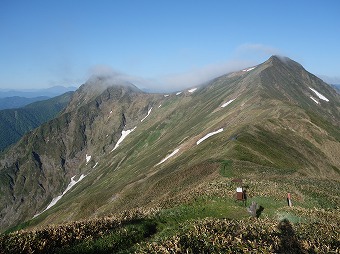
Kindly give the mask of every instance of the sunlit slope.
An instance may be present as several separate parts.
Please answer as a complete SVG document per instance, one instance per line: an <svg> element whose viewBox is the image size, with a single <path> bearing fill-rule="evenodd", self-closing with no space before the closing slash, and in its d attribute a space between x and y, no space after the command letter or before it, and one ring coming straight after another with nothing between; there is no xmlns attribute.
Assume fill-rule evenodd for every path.
<svg viewBox="0 0 340 254"><path fill-rule="evenodd" d="M338 114L331 108L339 105L337 96L324 84L309 83L301 77L299 82L292 83L287 81L279 87L273 88L263 79L275 64L287 64L283 62L274 63L279 59L274 58L248 72L240 72L218 78L207 85L192 92L184 91L180 94L171 94L155 104L149 112L144 113L142 122L135 122L127 128L134 129L124 140L117 149L90 163L88 167L98 165L59 205L47 212L45 216L50 213L45 222L55 221L57 217L60 222L70 218L75 219L112 213L140 206L148 207L157 206L166 206L181 199L184 193L196 188L203 183L218 179L221 162L228 160L251 162L260 169L264 167L272 168L273 172L304 175L311 177L339 179L339 141ZM309 86L321 91L330 99L324 102L319 99L319 105L309 97L316 96ZM300 66L296 71L304 73ZM280 82L284 81L282 73ZM293 71L288 69L287 75Z"/></svg>
<svg viewBox="0 0 340 254"><path fill-rule="evenodd" d="M7 207L0 215L7 220L3 227L24 221L45 210L54 197L64 194L57 203L31 221L31 225L41 225L110 214L137 207L171 207L207 190L210 183L217 183L222 176L220 170L231 161L233 166L229 174L236 177L256 176L260 171L277 179L280 175L285 178L290 176L339 180L340 127L339 96L331 87L303 69L301 65L287 58L272 57L265 63L217 78L204 86L165 95L143 93L130 86L117 87L95 86L101 79L81 87L76 93L65 114L24 138L2 161L2 190ZM77 181L81 175L86 176L65 194L64 192L74 175ZM33 185L23 184L21 179L33 172L36 177L30 180ZM9 208L14 209L19 215L14 218L10 217ZM17 160L22 161L18 170L15 165ZM47 140L54 143L46 149ZM8 179L13 183L6 189ZM44 185L45 191L41 191L40 184ZM28 201L31 194L35 201ZM21 203L17 201L21 198L25 200Z"/></svg>

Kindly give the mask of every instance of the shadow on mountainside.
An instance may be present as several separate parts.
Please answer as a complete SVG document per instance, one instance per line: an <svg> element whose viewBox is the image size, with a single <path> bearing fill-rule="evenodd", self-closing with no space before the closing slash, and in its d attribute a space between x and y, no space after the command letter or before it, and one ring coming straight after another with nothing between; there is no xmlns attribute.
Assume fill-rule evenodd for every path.
<svg viewBox="0 0 340 254"><path fill-rule="evenodd" d="M279 223L278 227L281 232L280 237L281 242L280 246L278 250L278 253L307 253L302 247L298 239L295 234L295 232L291 224L288 219L284 219Z"/></svg>

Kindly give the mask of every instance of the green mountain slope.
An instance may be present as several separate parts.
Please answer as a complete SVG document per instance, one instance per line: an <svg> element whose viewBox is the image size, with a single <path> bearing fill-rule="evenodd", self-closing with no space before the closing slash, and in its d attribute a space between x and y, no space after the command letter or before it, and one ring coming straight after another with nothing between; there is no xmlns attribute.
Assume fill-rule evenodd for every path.
<svg viewBox="0 0 340 254"><path fill-rule="evenodd" d="M6 109L0 111L0 150L3 150L10 145L18 141L23 135L29 131L50 120L56 116L66 107L72 96L73 92L69 92L64 94L50 99L32 103L21 108L15 109Z"/></svg>
<svg viewBox="0 0 340 254"><path fill-rule="evenodd" d="M43 96L31 98L21 97L17 96L14 96L10 97L0 98L0 110L6 109L10 109L23 107L31 103L38 101L49 99L49 97Z"/></svg>
<svg viewBox="0 0 340 254"><path fill-rule="evenodd" d="M292 60L273 56L263 64L217 78L204 86L168 95L143 93L131 85L114 85L105 77L92 80L78 89L68 107L63 114L38 128L22 139L0 158L1 228L5 229L24 221L31 227L120 213L132 209L159 209L183 213L179 205L197 215L201 214L200 206L209 211L205 215L224 218L243 218L247 216L234 201L236 185L230 184L233 178L241 178L249 188L249 197L266 207L263 215L273 218L284 211L286 193L291 192L301 209L319 208L336 209L339 203L340 151L340 97L333 89ZM53 199L62 196L55 205L44 211ZM73 176L73 183L79 180L72 188L65 192ZM212 213L216 210L221 211L220 215Z"/></svg>

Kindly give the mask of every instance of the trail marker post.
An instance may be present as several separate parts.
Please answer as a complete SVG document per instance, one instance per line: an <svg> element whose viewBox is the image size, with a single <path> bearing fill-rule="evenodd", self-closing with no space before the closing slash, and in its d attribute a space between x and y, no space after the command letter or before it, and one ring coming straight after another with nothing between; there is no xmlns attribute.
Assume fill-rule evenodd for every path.
<svg viewBox="0 0 340 254"><path fill-rule="evenodd" d="M291 195L289 192L287 195L287 203L289 207L292 207Z"/></svg>

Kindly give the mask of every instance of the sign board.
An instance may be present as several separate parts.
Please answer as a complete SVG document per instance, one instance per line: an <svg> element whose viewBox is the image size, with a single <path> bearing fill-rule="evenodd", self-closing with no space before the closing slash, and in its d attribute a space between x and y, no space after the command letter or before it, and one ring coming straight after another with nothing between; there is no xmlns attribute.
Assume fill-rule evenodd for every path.
<svg viewBox="0 0 340 254"><path fill-rule="evenodd" d="M244 200L244 196L243 189L242 187L237 187L236 192L236 199L239 200Z"/></svg>

